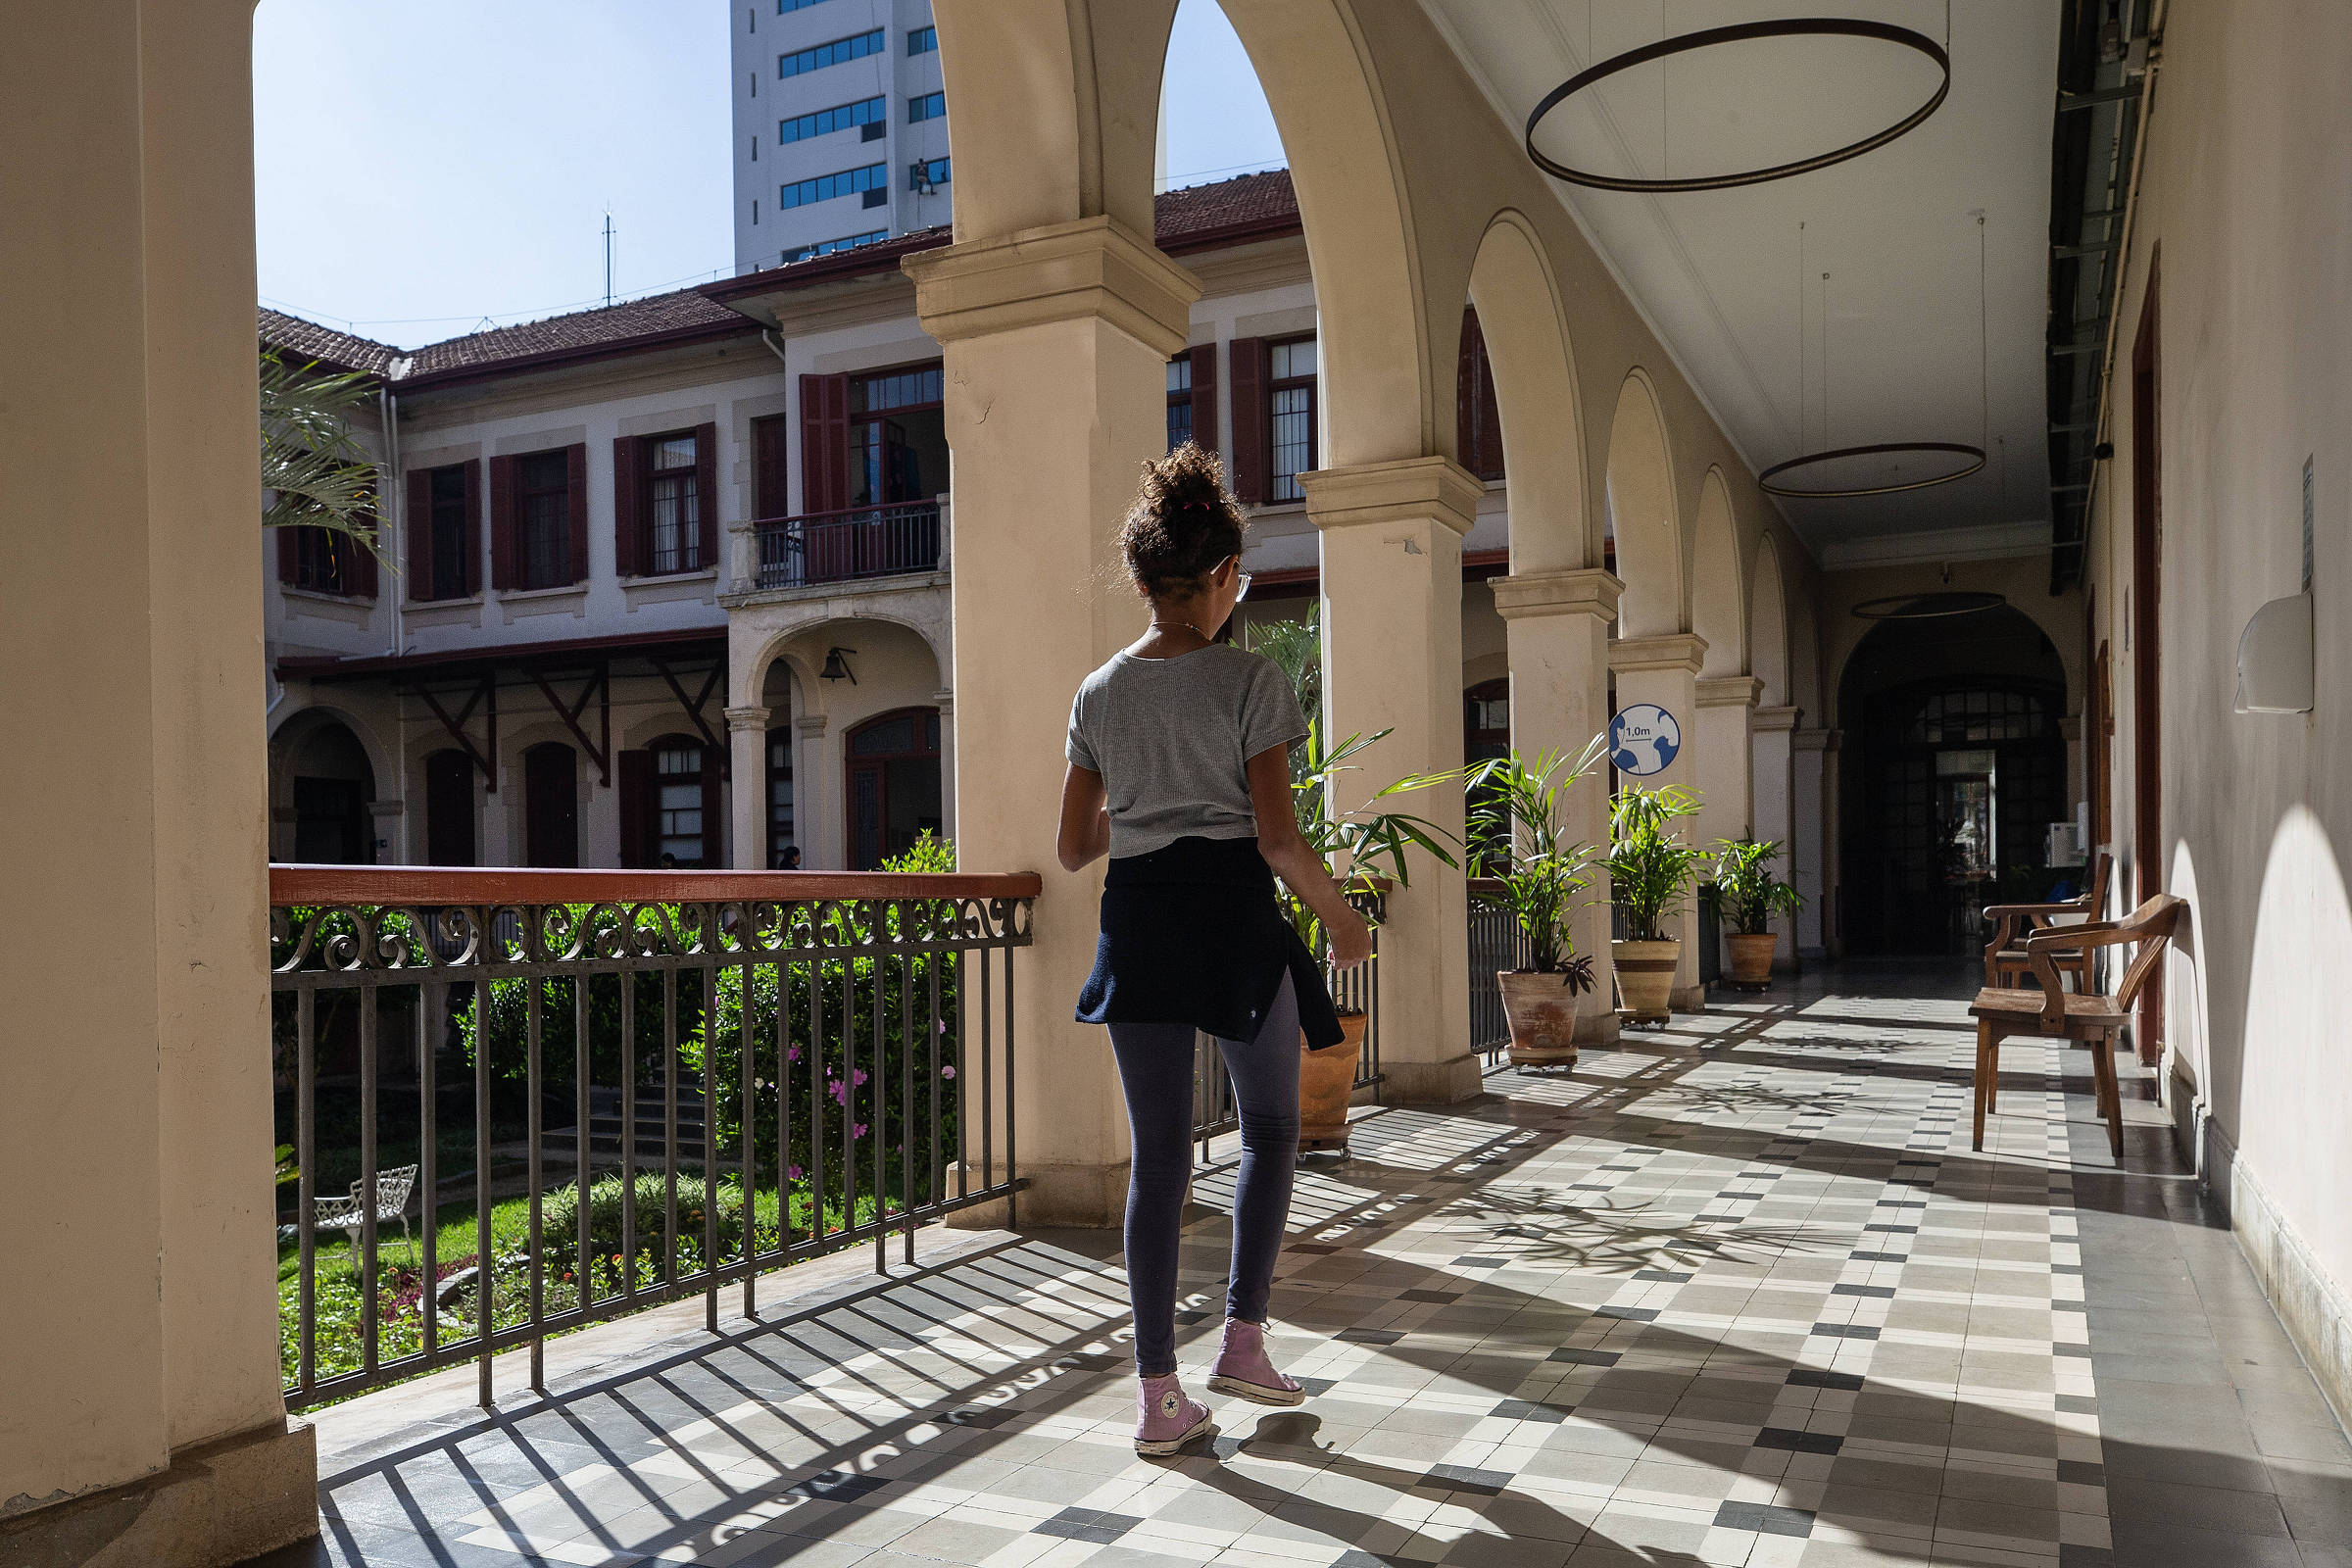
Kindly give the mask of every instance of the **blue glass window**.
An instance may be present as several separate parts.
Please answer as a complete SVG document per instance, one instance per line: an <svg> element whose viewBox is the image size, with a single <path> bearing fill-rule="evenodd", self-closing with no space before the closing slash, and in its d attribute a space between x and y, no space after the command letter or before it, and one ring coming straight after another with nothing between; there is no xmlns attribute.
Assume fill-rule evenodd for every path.
<svg viewBox="0 0 2352 1568"><path fill-rule="evenodd" d="M938 47L936 27L928 25L907 31L907 56L913 56L935 51Z"/></svg>
<svg viewBox="0 0 2352 1568"><path fill-rule="evenodd" d="M951 179L951 160L947 156L913 163L909 171L909 190L917 192L931 191L949 183Z"/></svg>
<svg viewBox="0 0 2352 1568"><path fill-rule="evenodd" d="M836 197L884 188L887 183L886 165L874 164L858 169L840 172L780 186L779 207L786 210Z"/></svg>
<svg viewBox="0 0 2352 1568"><path fill-rule="evenodd" d="M887 229L842 237L795 248L784 253L782 261L788 264L847 250L881 241L889 237Z"/></svg>
<svg viewBox="0 0 2352 1568"><path fill-rule="evenodd" d="M886 117L886 98L878 96L814 112L780 122L778 137L780 143L787 144L843 129L883 122Z"/></svg>
<svg viewBox="0 0 2352 1568"><path fill-rule="evenodd" d="M937 91L912 97L907 100L907 120L909 123L924 122L944 117L946 113L944 91Z"/></svg>
<svg viewBox="0 0 2352 1568"><path fill-rule="evenodd" d="M880 53L885 47L886 29L876 28L870 31L835 40L779 57L779 77L790 77L829 66Z"/></svg>

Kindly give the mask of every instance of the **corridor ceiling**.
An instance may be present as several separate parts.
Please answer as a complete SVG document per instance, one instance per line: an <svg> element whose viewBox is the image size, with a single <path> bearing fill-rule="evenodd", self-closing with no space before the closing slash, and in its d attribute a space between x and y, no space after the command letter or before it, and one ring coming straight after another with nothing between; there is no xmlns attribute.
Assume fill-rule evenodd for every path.
<svg viewBox="0 0 2352 1568"><path fill-rule="evenodd" d="M1949 44L1953 83L1946 103L1911 133L1843 165L1751 187L1661 195L1602 191L1552 180L1756 471L1802 453L1888 441L1957 442L1984 447L1987 462L1975 477L1903 495L1782 502L1792 523L1829 566L1885 559L2023 553L2047 546L2050 514L2044 380L2051 143L2058 47L2059 0L1421 0L1514 134L1544 94L1588 66L1667 36L1771 17L1842 16L1896 24ZM1881 41L1816 36L1736 43L1635 68L1559 106L1537 132L1540 147L1561 161L1614 174L1684 176L1775 165L1855 141L1906 116L1934 92L1937 72L1928 57ZM1805 469L1787 478L1807 485L1876 482L1898 476L1880 460ZM1918 458L1899 476L1947 470Z"/></svg>

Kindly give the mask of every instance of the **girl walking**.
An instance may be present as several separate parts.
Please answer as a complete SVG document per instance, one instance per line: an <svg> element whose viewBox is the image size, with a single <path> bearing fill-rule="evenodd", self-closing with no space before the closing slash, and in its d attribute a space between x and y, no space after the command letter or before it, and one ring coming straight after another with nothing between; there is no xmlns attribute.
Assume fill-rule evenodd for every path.
<svg viewBox="0 0 2352 1568"><path fill-rule="evenodd" d="M1212 455L1190 443L1149 465L1121 533L1126 565L1152 615L1148 633L1086 678L1072 704L1058 841L1059 863L1072 872L1108 854L1097 960L1077 1004L1079 1021L1107 1024L1130 1118L1133 1155L1124 1232L1140 1379L1137 1452L1161 1456L1215 1429L1207 1408L1182 1392L1173 1343L1181 1213L1190 1175L1195 1030L1214 1036L1235 1090L1242 1134L1224 1337L1208 1389L1263 1404L1295 1405L1305 1397L1298 1384L1273 1367L1265 1347L1266 1302L1290 1209L1298 1131L1298 1041L1328 1050L1344 1039L1319 968L1279 909L1275 874L1320 915L1342 968L1370 956L1369 930L1297 830L1286 749L1309 732L1288 679L1269 660L1214 639L1249 587L1240 564L1245 526Z"/></svg>

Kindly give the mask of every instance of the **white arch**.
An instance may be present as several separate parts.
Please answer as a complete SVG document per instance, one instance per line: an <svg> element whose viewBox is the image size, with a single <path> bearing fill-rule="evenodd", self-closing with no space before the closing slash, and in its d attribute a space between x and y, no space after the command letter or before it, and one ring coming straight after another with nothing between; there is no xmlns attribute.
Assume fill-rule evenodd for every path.
<svg viewBox="0 0 2352 1568"><path fill-rule="evenodd" d="M1532 225L1523 214L1507 209L1493 218L1480 241L1469 284L1493 369L1510 489L1511 567L1514 572L1571 568L1596 564L1599 551L1587 517L1586 444L1572 345L1554 273Z"/></svg>
<svg viewBox="0 0 2352 1568"><path fill-rule="evenodd" d="M1691 629L1706 641L1701 674L1713 678L1750 673L1742 559L1728 487L1719 467L1710 466L1702 481L1694 522L1692 613Z"/></svg>
<svg viewBox="0 0 2352 1568"><path fill-rule="evenodd" d="M341 724L362 747L373 775L375 798L398 798L405 794L400 757L385 747L369 725L349 710L333 704L313 701L286 712L270 729L267 751L272 767L289 766L293 750L315 729L329 721Z"/></svg>
<svg viewBox="0 0 2352 1568"><path fill-rule="evenodd" d="M1619 628L1626 637L1667 635L1685 630L1682 530L1677 513L1668 435L1656 394L1647 374L1638 367L1629 371L1621 390L1612 421L1605 473L1609 519L1615 542L1617 574L1627 583L1619 605Z"/></svg>

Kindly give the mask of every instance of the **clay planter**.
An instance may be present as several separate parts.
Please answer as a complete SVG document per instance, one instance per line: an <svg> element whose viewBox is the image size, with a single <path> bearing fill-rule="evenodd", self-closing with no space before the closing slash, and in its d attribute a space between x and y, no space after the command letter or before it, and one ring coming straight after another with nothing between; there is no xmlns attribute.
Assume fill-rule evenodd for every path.
<svg viewBox="0 0 2352 1568"><path fill-rule="evenodd" d="M1667 1022L1679 956L1680 939L1657 941L1617 941L1612 944L1613 959L1621 1002L1620 1014L1634 1022Z"/></svg>
<svg viewBox="0 0 2352 1568"><path fill-rule="evenodd" d="M1777 933L1767 932L1756 934L1732 934L1727 937L1731 955L1731 984L1761 989L1769 986L1777 946Z"/></svg>
<svg viewBox="0 0 2352 1568"><path fill-rule="evenodd" d="M1344 1043L1319 1051L1307 1049L1302 1035L1299 1063L1299 1152L1348 1152L1348 1114L1369 1016L1362 1012L1342 1014L1338 1020L1346 1036Z"/></svg>
<svg viewBox="0 0 2352 1568"><path fill-rule="evenodd" d="M1573 1065L1579 1056L1574 1041L1575 1013L1574 999L1563 974L1529 971L1499 971L1496 980L1509 1031L1508 1060L1515 1067L1552 1067Z"/></svg>

